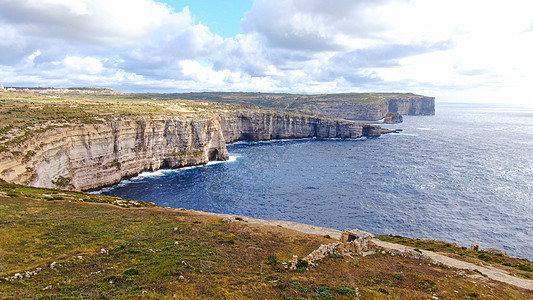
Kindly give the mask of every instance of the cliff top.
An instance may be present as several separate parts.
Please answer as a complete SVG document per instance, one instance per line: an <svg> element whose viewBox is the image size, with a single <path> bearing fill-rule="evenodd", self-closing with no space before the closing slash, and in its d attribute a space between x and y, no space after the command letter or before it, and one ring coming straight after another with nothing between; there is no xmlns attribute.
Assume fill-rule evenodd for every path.
<svg viewBox="0 0 533 300"><path fill-rule="evenodd" d="M81 124L96 124L125 117L134 118L176 117L183 118L202 118L214 112L219 113L237 108L231 105L218 103L203 103L195 101L176 100L164 101L145 96L122 94L115 95L93 94L80 94L43 95L21 92L0 93L0 152L6 151L15 145L23 142L37 133L53 128Z"/></svg>
<svg viewBox="0 0 533 300"><path fill-rule="evenodd" d="M338 104L374 104L392 99L420 99L428 97L411 93L348 93L326 94L307 95L299 94L277 93L232 92L202 92L200 93L184 93L162 94L144 94L156 97L174 99L185 99L201 101L207 101L238 104L245 106L253 105L266 107L274 109L284 109L305 110L318 104L329 104L333 103Z"/></svg>
<svg viewBox="0 0 533 300"><path fill-rule="evenodd" d="M331 256L319 261L317 267L307 268L303 262L298 262L296 271L284 268L284 262L304 257L321 245L338 241L333 237L301 233L281 227L248 223L238 218L226 223L221 216L209 216L186 210L162 208L129 201L126 205L115 198L49 189L37 189L0 182L0 221L9 226L0 226L0 298L21 298L28 295L38 298L135 298L140 297L193 299L206 298L244 299L251 298L271 299L292 298L346 299L417 298L457 298L466 299L482 297L517 299L532 298L533 292L491 280L476 272L451 268L421 260L382 253L376 253L362 257ZM103 204L83 203L89 201Z"/></svg>

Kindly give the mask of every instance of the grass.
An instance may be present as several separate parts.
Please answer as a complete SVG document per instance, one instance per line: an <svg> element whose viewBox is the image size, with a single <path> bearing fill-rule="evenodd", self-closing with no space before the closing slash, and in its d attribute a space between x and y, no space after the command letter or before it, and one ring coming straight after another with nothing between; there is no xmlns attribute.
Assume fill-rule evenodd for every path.
<svg viewBox="0 0 533 300"><path fill-rule="evenodd" d="M172 99L188 99L198 101L208 101L233 104L237 104L243 106L258 106L278 110L301 112L312 114L328 115L328 111L333 107L341 105L350 105L371 106L382 103L391 99L405 99L422 98L425 96L416 95L409 93L354 93L336 94L308 95L273 93L232 93L204 92L202 93L155 94L146 94L143 96L152 97L156 97Z"/></svg>
<svg viewBox="0 0 533 300"><path fill-rule="evenodd" d="M327 258L319 262L317 267L306 270L301 262L301 270L288 271L281 265L295 255L303 257L322 244L331 242L331 238L305 234L278 227L240 222L223 223L221 217L203 215L189 211L151 206L123 208L112 204L116 199L81 193L44 189L36 189L2 183L0 198L0 278L38 270L35 275L14 280L0 280L0 298L35 298L58 299L81 298L109 298L128 299L132 298L227 299L385 299L391 297L396 299L449 298L463 298L478 295L496 298L521 299L533 297L533 293L486 279L470 278L476 273L446 268L416 260L381 254L352 258ZM66 200L50 200L42 195L55 195ZM91 200L104 203L86 203Z"/></svg>
<svg viewBox="0 0 533 300"><path fill-rule="evenodd" d="M127 117L132 119L139 118L178 117L182 119L192 118L201 119L213 113L221 113L237 109L235 106L218 103L200 103L195 101L159 99L133 94L101 95L89 95L67 94L56 96L39 95L27 93L0 93L0 153L9 153L24 160L29 160L35 153L34 148L23 153L18 150L18 145L32 139L40 133L60 127L66 127L84 124L98 124Z"/></svg>
<svg viewBox="0 0 533 300"><path fill-rule="evenodd" d="M412 239L400 236L388 235L381 235L376 237L383 241L415 247L415 250L421 249L431 251L442 253L458 259L479 264L489 264L508 271L517 276L526 278L533 279L533 262L526 259L519 258L490 253L482 250L476 251L450 243L442 241L417 239Z"/></svg>

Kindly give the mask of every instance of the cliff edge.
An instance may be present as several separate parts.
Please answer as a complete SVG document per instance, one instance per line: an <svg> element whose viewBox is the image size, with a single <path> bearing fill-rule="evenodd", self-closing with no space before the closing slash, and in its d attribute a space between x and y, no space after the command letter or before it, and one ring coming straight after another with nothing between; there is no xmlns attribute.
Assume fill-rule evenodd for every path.
<svg viewBox="0 0 533 300"><path fill-rule="evenodd" d="M37 101L33 98L23 99L17 98L4 98L3 114L6 118L3 122L12 124L0 127L2 138L0 146L0 178L9 182L39 187L85 190L118 183L121 179L137 175L143 171L205 164L212 160L227 160L229 155L225 144L241 140L253 141L274 139L319 137L326 138L357 138L364 135L377 136L381 135L379 126L345 120L286 113L263 109L246 109L227 105L180 101L126 101L98 102L87 98Z"/></svg>

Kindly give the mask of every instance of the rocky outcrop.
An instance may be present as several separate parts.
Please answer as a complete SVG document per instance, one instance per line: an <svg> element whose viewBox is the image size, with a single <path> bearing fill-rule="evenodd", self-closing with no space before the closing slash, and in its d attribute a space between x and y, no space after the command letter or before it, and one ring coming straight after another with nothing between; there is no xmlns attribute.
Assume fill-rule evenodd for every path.
<svg viewBox="0 0 533 300"><path fill-rule="evenodd" d="M373 252L369 252L370 248L373 247L373 240L374 236L373 234L356 229L345 229L341 235L341 241L333 243L322 245L319 248L308 254L305 259L311 266L315 262L324 258L330 255L337 255L346 256L351 255L364 256Z"/></svg>
<svg viewBox="0 0 533 300"><path fill-rule="evenodd" d="M373 129L363 133L364 124L358 122L256 110L236 110L219 114L190 118L143 117L129 118L123 117L99 124L67 124L39 133L31 140L19 145L16 152L21 154L2 153L0 160L0 177L9 182L41 187L83 190L100 187L117 183L122 179L136 175L145 170L154 170L204 164L211 160L227 160L229 155L225 144L240 140L252 141L291 138L321 137L326 138L358 138L372 131L372 137L380 133L380 126L370 125Z"/></svg>
<svg viewBox="0 0 533 300"><path fill-rule="evenodd" d="M397 112L388 112L383 120L383 123L386 124L392 124L401 123L403 122L403 118L402 115Z"/></svg>

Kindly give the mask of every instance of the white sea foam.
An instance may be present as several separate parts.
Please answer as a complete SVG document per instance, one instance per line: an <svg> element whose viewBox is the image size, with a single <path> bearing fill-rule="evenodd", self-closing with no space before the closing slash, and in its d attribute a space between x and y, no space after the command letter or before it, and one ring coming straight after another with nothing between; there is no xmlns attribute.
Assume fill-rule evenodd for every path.
<svg viewBox="0 0 533 300"><path fill-rule="evenodd" d="M309 138L305 138L285 139L275 139L260 141L237 141L230 144L231 145L237 145L264 144L268 144L282 142L304 141L308 140L319 139L316 137L313 137Z"/></svg>
<svg viewBox="0 0 533 300"><path fill-rule="evenodd" d="M429 131L437 131L440 129L432 128L417 128L418 130Z"/></svg>
<svg viewBox="0 0 533 300"><path fill-rule="evenodd" d="M175 169L159 169L161 170L153 171L147 171L143 172L136 176L132 178L131 178L129 183L131 183L131 181L137 181L142 180L146 178L151 178L164 176L170 174L175 173L178 171ZM129 180L123 180L119 185L123 182L127 181Z"/></svg>
<svg viewBox="0 0 533 300"><path fill-rule="evenodd" d="M127 185L132 183L141 181L145 179L154 178L160 177L176 173L183 171L202 167L224 163L229 163L237 161L240 156L236 155L230 155L227 161L211 161L204 165L190 166L180 168L176 169L162 169L155 171L146 171L141 173L134 177L127 179L121 180L118 184L108 187L107 187L94 191L89 192L92 194L100 194L109 192L119 187L123 187Z"/></svg>
<svg viewBox="0 0 533 300"><path fill-rule="evenodd" d="M234 162L241 156L231 155L230 155L228 159L229 160L223 161L209 161L207 164L207 166L212 165L224 163L229 163Z"/></svg>

